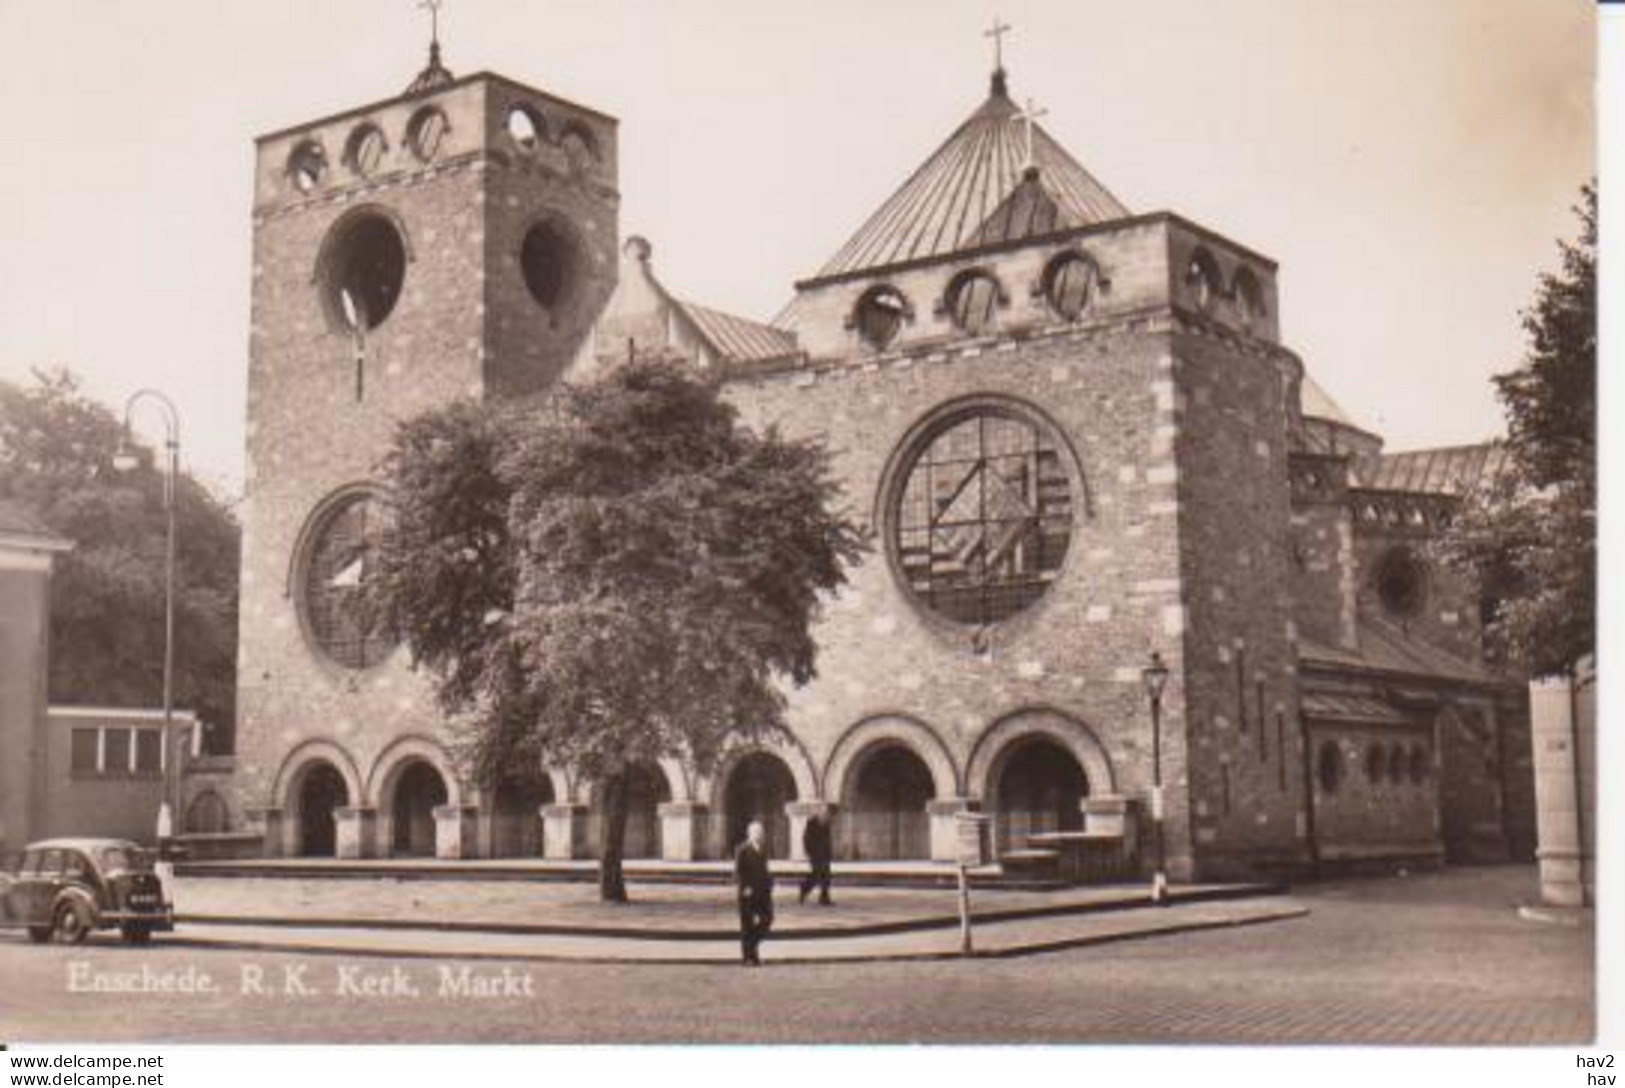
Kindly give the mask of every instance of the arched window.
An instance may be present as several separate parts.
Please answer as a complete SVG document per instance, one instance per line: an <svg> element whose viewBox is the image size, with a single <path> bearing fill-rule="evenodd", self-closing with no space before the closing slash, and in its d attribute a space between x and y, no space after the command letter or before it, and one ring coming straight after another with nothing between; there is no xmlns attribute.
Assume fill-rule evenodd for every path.
<svg viewBox="0 0 1625 1088"><path fill-rule="evenodd" d="M1375 586L1380 603L1390 615L1402 619L1416 615L1425 603L1427 588L1426 566L1411 548L1402 545L1389 548L1379 560L1374 575Z"/></svg>
<svg viewBox="0 0 1625 1088"><path fill-rule="evenodd" d="M1262 287L1256 275L1249 268L1241 268L1236 274L1233 283L1233 291L1239 318L1243 327L1250 328L1265 318L1267 314Z"/></svg>
<svg viewBox="0 0 1625 1088"><path fill-rule="evenodd" d="M1004 303L1004 294L997 281L991 274L978 270L961 273L952 280L946 294L946 303L951 318L956 327L967 333L976 334L988 331L994 326L998 308Z"/></svg>
<svg viewBox="0 0 1625 1088"><path fill-rule="evenodd" d="M911 314L909 304L899 290L887 284L869 288L858 300L854 312L852 322L864 342L877 350L885 349L895 338Z"/></svg>
<svg viewBox="0 0 1625 1088"><path fill-rule="evenodd" d="M1209 313L1216 303L1221 284L1219 269L1213 257L1204 249L1198 249L1192 255L1187 266L1185 280L1190 299L1200 311Z"/></svg>
<svg viewBox="0 0 1625 1088"><path fill-rule="evenodd" d="M532 152L536 150L545 136L545 123L541 115L527 105L517 104L509 109L505 119L505 129L508 136L515 146L524 152Z"/></svg>
<svg viewBox="0 0 1625 1088"><path fill-rule="evenodd" d="M924 432L907 452L896 497L891 540L896 565L915 597L932 611L955 622L983 626L1009 617L1041 597L1061 569L1073 530L1073 488L1058 440L1044 422L1014 404L995 403L957 411Z"/></svg>
<svg viewBox="0 0 1625 1088"><path fill-rule="evenodd" d="M287 174L294 187L302 193L312 193L320 184L326 172L326 156L320 144L309 140L299 143L290 154L287 166Z"/></svg>
<svg viewBox="0 0 1625 1088"><path fill-rule="evenodd" d="M1367 778L1370 783L1374 785L1380 784L1386 774L1388 765L1385 749L1380 743L1373 743L1367 748L1365 768Z"/></svg>
<svg viewBox="0 0 1625 1088"><path fill-rule="evenodd" d="M365 176L374 173L381 164L387 148L387 142L382 131L375 124L367 123L357 127L350 136L346 148L345 158L351 170L360 175Z"/></svg>
<svg viewBox="0 0 1625 1088"><path fill-rule="evenodd" d="M383 502L367 491L357 491L342 497L317 511L304 543L299 577L299 605L308 639L326 658L351 669L367 668L380 662L394 645L367 600L364 587L371 574L372 558L384 525Z"/></svg>
<svg viewBox="0 0 1625 1088"><path fill-rule="evenodd" d="M407 130L407 141L415 156L423 163L431 162L438 154L449 126L445 113L437 107L427 106L415 113L409 123Z"/></svg>
<svg viewBox="0 0 1625 1088"><path fill-rule="evenodd" d="M1043 280L1043 292L1047 302L1056 315L1066 320L1075 320L1087 310L1095 294L1099 280L1098 270L1092 261L1080 253L1068 251L1053 259L1046 268Z"/></svg>
<svg viewBox="0 0 1625 1088"><path fill-rule="evenodd" d="M1343 758L1341 750L1334 741L1326 740L1320 745L1317 757L1317 776L1320 788L1325 794L1333 794L1337 792L1341 784L1343 776Z"/></svg>

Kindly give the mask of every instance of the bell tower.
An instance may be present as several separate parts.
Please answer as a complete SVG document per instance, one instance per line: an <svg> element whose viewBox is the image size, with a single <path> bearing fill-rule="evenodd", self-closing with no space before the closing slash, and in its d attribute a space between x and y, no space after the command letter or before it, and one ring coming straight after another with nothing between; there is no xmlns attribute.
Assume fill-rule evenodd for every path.
<svg viewBox="0 0 1625 1088"><path fill-rule="evenodd" d="M443 66L437 39L425 67L399 95L264 135L256 141L247 469L239 672L239 799L244 809L263 811L268 853L300 851L296 756L303 746L320 745L343 788L329 789L340 813L359 810L351 828L340 820L334 849L360 857L388 849L388 800L368 793L369 768L403 735L444 739L444 726L423 683L360 614L358 594L382 512L373 476L398 422L463 397L524 397L546 391L588 346L592 326L614 287L618 250L617 121L599 112L491 73L456 77ZM457 829L435 849L455 857L472 849ZM458 783L449 780L444 791L450 808L460 805Z"/></svg>

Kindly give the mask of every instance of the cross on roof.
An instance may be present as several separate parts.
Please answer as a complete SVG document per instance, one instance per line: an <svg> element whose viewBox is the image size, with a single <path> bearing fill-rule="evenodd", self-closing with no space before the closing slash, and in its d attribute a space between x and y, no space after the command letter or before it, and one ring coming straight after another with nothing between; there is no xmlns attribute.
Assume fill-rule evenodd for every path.
<svg viewBox="0 0 1625 1088"><path fill-rule="evenodd" d="M426 10L430 13L431 21L431 45L438 46L438 14L444 0L419 0L417 7L421 10Z"/></svg>
<svg viewBox="0 0 1625 1088"><path fill-rule="evenodd" d="M995 71L1003 71L1002 54L1002 37L1012 30L1011 26L1002 22L999 18L995 16L993 26L984 32L984 37L992 38L995 45Z"/></svg>
<svg viewBox="0 0 1625 1088"><path fill-rule="evenodd" d="M1025 107L1017 114L1018 118L1025 124L1025 166L1029 168L1035 166L1034 149L1034 132L1035 124L1038 119L1048 115L1049 111L1045 108L1038 107L1033 99L1029 97L1026 101Z"/></svg>

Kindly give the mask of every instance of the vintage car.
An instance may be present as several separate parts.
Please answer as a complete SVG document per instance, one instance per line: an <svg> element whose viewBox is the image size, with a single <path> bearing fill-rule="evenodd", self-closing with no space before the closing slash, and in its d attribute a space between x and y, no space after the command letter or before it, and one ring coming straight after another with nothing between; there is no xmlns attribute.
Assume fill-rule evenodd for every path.
<svg viewBox="0 0 1625 1088"><path fill-rule="evenodd" d="M132 842L109 839L63 838L28 845L15 872L0 873L0 925L25 927L31 940L79 943L94 929L119 929L125 941L134 944L146 943L153 932L173 930L173 914L148 852Z"/></svg>

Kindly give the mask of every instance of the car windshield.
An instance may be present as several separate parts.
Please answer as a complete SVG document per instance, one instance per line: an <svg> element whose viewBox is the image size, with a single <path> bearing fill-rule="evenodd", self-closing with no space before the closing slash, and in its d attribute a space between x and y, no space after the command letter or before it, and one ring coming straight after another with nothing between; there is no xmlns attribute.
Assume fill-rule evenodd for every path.
<svg viewBox="0 0 1625 1088"><path fill-rule="evenodd" d="M114 872L123 870L136 871L145 871L151 869L151 862L146 852L134 847L112 846L103 848L100 854L101 866L105 872Z"/></svg>

